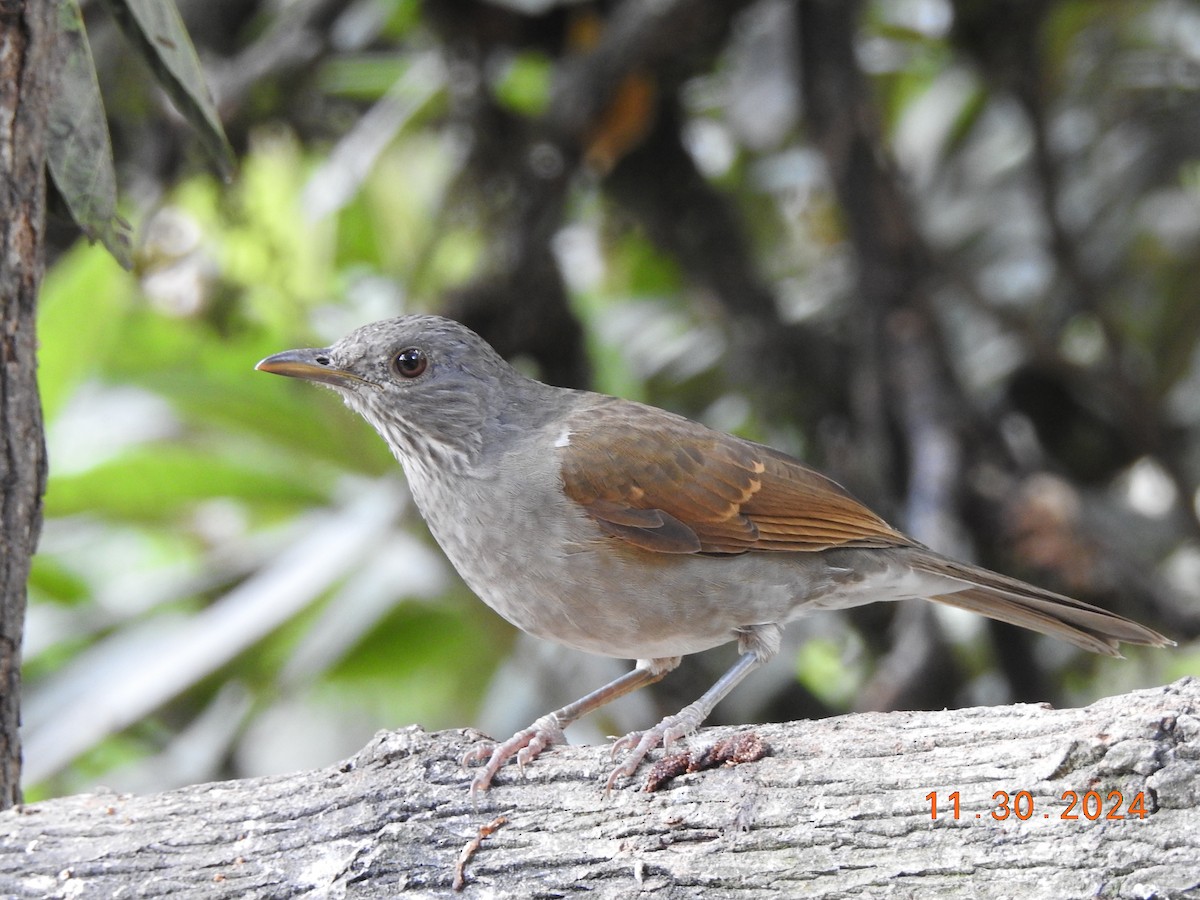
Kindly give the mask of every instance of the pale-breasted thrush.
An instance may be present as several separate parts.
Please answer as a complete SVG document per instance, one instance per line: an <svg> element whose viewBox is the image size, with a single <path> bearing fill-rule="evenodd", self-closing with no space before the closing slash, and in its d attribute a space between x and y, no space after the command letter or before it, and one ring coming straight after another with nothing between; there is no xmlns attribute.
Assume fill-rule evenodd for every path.
<svg viewBox="0 0 1200 900"><path fill-rule="evenodd" d="M499 614L528 633L592 653L638 660L635 669L572 704L542 717L503 743L468 754L468 761L487 761L472 783L472 794L486 789L508 759L528 762L552 743L563 743L563 727L609 701L662 678L686 655L737 640L739 660L694 703L650 729L620 738L613 749L629 751L607 783L632 774L649 751L696 730L722 697L778 650L784 625L807 612L903 598L926 598L1055 636L1090 651L1118 656L1118 642L1162 646L1172 643L1151 629L1095 606L938 554L895 530L836 484L788 455L650 406L599 394L549 386L522 375L468 328L442 317L410 315L365 325L326 349L291 350L263 359L257 369L329 385L380 433L403 467L415 502L444 551L467 584Z"/></svg>

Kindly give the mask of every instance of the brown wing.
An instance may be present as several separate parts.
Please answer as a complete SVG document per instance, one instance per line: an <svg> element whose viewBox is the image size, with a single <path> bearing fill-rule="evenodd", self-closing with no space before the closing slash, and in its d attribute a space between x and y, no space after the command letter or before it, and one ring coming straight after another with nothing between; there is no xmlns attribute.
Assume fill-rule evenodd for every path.
<svg viewBox="0 0 1200 900"><path fill-rule="evenodd" d="M718 432L684 418L633 402L606 398L587 405L568 421L569 436L562 451L562 475L565 494L585 508L603 530L647 550L669 553L740 553L748 551L815 551L837 547L885 547L913 545L912 541L892 528L835 483L788 456L760 445Z"/></svg>

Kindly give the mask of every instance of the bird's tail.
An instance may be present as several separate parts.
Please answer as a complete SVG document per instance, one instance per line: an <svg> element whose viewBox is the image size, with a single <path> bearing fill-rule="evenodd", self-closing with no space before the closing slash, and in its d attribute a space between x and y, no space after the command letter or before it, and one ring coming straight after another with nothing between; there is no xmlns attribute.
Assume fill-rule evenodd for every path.
<svg viewBox="0 0 1200 900"><path fill-rule="evenodd" d="M1119 643L1126 643L1161 647L1175 644L1154 630L1105 609L982 568L966 565L932 553L915 554L912 564L917 571L955 578L965 583L962 590L935 595L929 599L1059 638L1089 651L1119 657Z"/></svg>

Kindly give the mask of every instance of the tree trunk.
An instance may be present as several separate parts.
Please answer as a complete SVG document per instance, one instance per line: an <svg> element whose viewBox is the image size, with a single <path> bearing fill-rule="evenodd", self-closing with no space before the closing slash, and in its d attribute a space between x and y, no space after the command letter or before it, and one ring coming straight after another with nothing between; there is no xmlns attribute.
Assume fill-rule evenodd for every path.
<svg viewBox="0 0 1200 900"><path fill-rule="evenodd" d="M749 729L709 728L689 742L694 747L752 731L770 750L762 759L679 776L653 794L639 790L646 776L605 798L601 786L610 764L606 748L559 747L527 766L524 778L510 767L473 809L459 759L475 735L468 732L427 733L416 727L380 734L351 761L316 772L196 786L152 796L97 794L57 799L0 814L0 895L6 897L373 898L453 896L456 873L462 875L466 897L656 896L710 898L892 896L1005 898L1182 897L1200 883L1200 679L1187 678L1169 686L1106 699L1084 709L1055 710L1039 705L911 713L866 714Z"/></svg>
<svg viewBox="0 0 1200 900"><path fill-rule="evenodd" d="M28 574L40 527L46 463L36 375L35 310L42 271L45 212L45 159L47 111L51 95L49 60L53 42L55 5L47 0L0 0L0 147L0 810L20 801L20 657Z"/></svg>

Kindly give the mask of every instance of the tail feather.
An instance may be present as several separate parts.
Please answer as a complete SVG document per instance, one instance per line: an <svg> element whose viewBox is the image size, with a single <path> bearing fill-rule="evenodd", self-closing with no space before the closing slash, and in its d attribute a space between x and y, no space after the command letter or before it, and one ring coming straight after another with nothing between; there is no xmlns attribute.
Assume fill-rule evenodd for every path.
<svg viewBox="0 0 1200 900"><path fill-rule="evenodd" d="M937 594L929 599L1059 638L1089 651L1119 657L1119 643L1126 643L1162 647L1174 643L1154 630L1107 610L988 570L963 564L930 553L918 555L912 562L913 568L923 572L954 578L965 583L962 590Z"/></svg>

